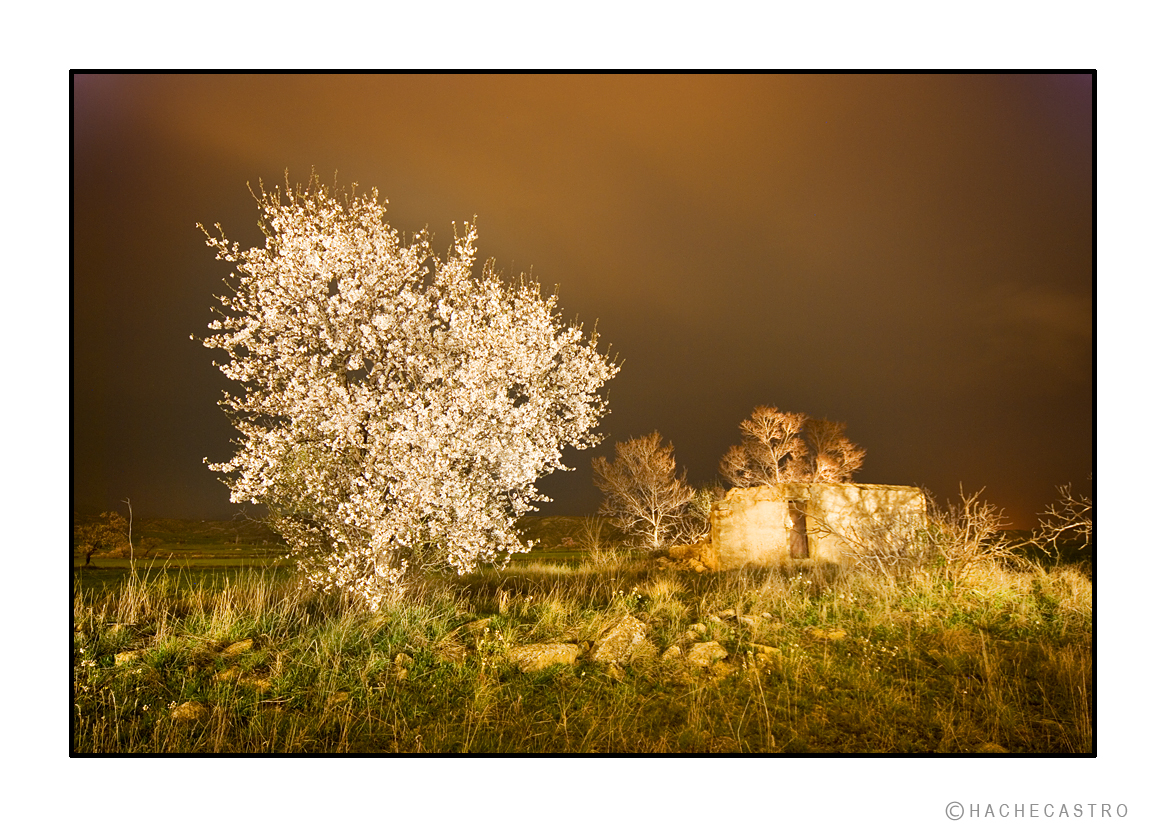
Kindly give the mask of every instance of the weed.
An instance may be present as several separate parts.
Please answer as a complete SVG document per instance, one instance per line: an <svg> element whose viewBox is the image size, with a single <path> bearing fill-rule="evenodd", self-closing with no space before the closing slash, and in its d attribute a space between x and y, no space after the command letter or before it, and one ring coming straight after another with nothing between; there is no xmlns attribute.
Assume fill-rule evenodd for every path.
<svg viewBox="0 0 1166 827"><path fill-rule="evenodd" d="M339 596L305 591L286 570L253 568L209 580L166 571L74 591L72 750L77 753L239 752L244 753L402 752L572 753L593 752L966 752L990 746L1030 754L1093 751L1092 583L1078 567L1007 567L990 560L968 562L955 582L940 569L912 568L894 577L806 562L788 567L694 574L657 570L649 561L624 556L618 565L602 561L570 565L539 561L505 571L489 570L462 578L431 575L418 580L408 599L388 603L375 613ZM646 623L656 655L612 668L588 659L589 646L628 613ZM576 663L525 673L507 655L514 646L564 640L580 647ZM721 643L729 657L711 667L690 666L685 651L704 640Z"/></svg>

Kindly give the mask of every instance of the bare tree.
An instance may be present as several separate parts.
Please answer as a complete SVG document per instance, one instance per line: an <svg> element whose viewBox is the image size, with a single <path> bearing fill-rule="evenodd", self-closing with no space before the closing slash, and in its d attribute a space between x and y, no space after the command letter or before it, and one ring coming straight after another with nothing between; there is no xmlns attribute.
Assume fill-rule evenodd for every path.
<svg viewBox="0 0 1166 827"><path fill-rule="evenodd" d="M938 552L930 534L927 520L920 515L900 512L889 508L878 508L860 520L847 522L837 525L824 520L819 522L819 530L822 534L835 536L843 541L842 550L843 556L858 569L891 577L904 573L924 565L935 557Z"/></svg>
<svg viewBox="0 0 1166 827"><path fill-rule="evenodd" d="M808 475L806 460L806 446L799 434L807 419L806 414L782 412L770 406L758 406L740 426L743 438L743 444L732 446L722 459L720 471L732 486L743 487L776 484L782 482L806 479Z"/></svg>
<svg viewBox="0 0 1166 827"><path fill-rule="evenodd" d="M711 517L714 506L725 497L726 491L720 484L714 483L696 488L692 501L688 504L682 527L678 534L678 539L687 544L697 543L711 531Z"/></svg>
<svg viewBox="0 0 1166 827"><path fill-rule="evenodd" d="M1057 502L1050 505L1040 516L1040 524L1034 536L1034 544L1049 553L1056 553L1059 560L1061 548L1067 540L1081 547L1088 546L1092 539L1093 529L1093 509L1092 500L1087 496L1073 494L1070 483L1057 487L1059 498Z"/></svg>
<svg viewBox="0 0 1166 827"><path fill-rule="evenodd" d="M85 556L84 563L86 567L90 566L93 555L102 550L116 550L127 535L128 525L125 517L115 512L105 512L98 517L85 519L75 518L74 525L74 547Z"/></svg>
<svg viewBox="0 0 1166 827"><path fill-rule="evenodd" d="M844 541L843 554L855 568L894 577L934 563L944 579L958 584L969 570L981 566L1031 567L1022 552L1027 542L1014 540L1005 530L1008 524L1002 509L982 499L983 490L968 495L961 487L959 502L942 507L928 494L926 516L879 507L860 520L836 525L820 522L820 530Z"/></svg>
<svg viewBox="0 0 1166 827"><path fill-rule="evenodd" d="M963 574L971 567L986 564L995 565L1032 566L1021 553L1026 542L1013 540L1005 531L1008 524L1002 509L982 499L983 489L973 494L966 494L961 485L959 502L947 506L946 510L940 510L932 500L929 532L934 551L942 562L943 576L955 583L959 582Z"/></svg>
<svg viewBox="0 0 1166 827"><path fill-rule="evenodd" d="M845 424L822 419L807 419L801 432L807 448L807 463L810 482L849 482L861 466L866 453L865 449L860 448L845 436Z"/></svg>
<svg viewBox="0 0 1166 827"><path fill-rule="evenodd" d="M612 517L617 526L626 534L641 537L646 545L656 549L668 545L682 530L685 517L695 492L686 482L683 470L678 478L672 444L663 444L659 432L617 443L614 461L609 462L604 456L592 461L595 485L606 495L599 513Z"/></svg>

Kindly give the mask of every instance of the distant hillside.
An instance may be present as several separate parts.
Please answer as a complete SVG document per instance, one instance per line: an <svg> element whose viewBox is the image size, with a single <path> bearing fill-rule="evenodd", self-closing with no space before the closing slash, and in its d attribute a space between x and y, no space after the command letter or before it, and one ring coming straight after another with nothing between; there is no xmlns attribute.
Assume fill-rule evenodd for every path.
<svg viewBox="0 0 1166 827"><path fill-rule="evenodd" d="M283 539L263 522L245 519L223 520L193 520L154 518L135 518L133 525L135 544L139 539L155 538L163 548L234 545L257 546L283 546ZM522 517L518 522L519 533L526 540L536 542L536 548L544 549L559 548L580 548L586 544L586 518L579 516L532 516Z"/></svg>

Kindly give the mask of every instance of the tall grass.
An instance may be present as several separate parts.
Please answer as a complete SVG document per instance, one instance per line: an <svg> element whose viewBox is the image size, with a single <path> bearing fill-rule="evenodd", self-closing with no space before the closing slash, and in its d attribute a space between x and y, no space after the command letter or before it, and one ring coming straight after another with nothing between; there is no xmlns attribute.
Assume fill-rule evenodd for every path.
<svg viewBox="0 0 1166 827"><path fill-rule="evenodd" d="M539 563L460 578L432 576L415 581L408 597L372 613L343 597L313 593L279 571L243 570L216 583L176 577L128 578L117 588L74 590L72 750L77 753L180 752L938 752L999 751L1049 753L1093 751L1092 583L1076 568L1012 570L989 563L965 568L957 584L937 570L918 569L893 578L823 565L699 574L660 570L648 561L599 555L579 566ZM509 649L526 643L572 641L584 651L611 625L629 613L646 623L658 656L612 667L581 657L575 664L524 673L506 657ZM686 650L705 640L718 640L729 657L711 668L688 665Z"/></svg>

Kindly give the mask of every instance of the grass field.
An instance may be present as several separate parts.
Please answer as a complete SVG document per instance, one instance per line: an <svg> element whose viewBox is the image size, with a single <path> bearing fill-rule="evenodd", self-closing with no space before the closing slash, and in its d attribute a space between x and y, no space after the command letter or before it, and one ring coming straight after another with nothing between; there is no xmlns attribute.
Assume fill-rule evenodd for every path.
<svg viewBox="0 0 1166 827"><path fill-rule="evenodd" d="M975 567L954 584L923 568L893 580L817 566L702 574L663 571L646 558L613 553L587 557L578 550L579 522L545 526L543 558L462 578L435 575L415 580L408 598L371 613L343 597L303 591L288 567L262 567L263 554L238 554L229 565L176 567L167 546L132 575L125 569L75 569L73 588L73 668L72 751L76 754L206 752L279 753L394 752L555 753L602 752L1092 753L1093 747L1092 583L1082 567ZM606 629L629 615L645 625L648 645L626 663L604 664L590 658ZM580 653L573 663L524 672L511 653L535 642L573 644ZM726 655L709 666L688 659L698 646L715 641ZM220 550L210 530L204 547ZM571 546L549 547L569 535Z"/></svg>

